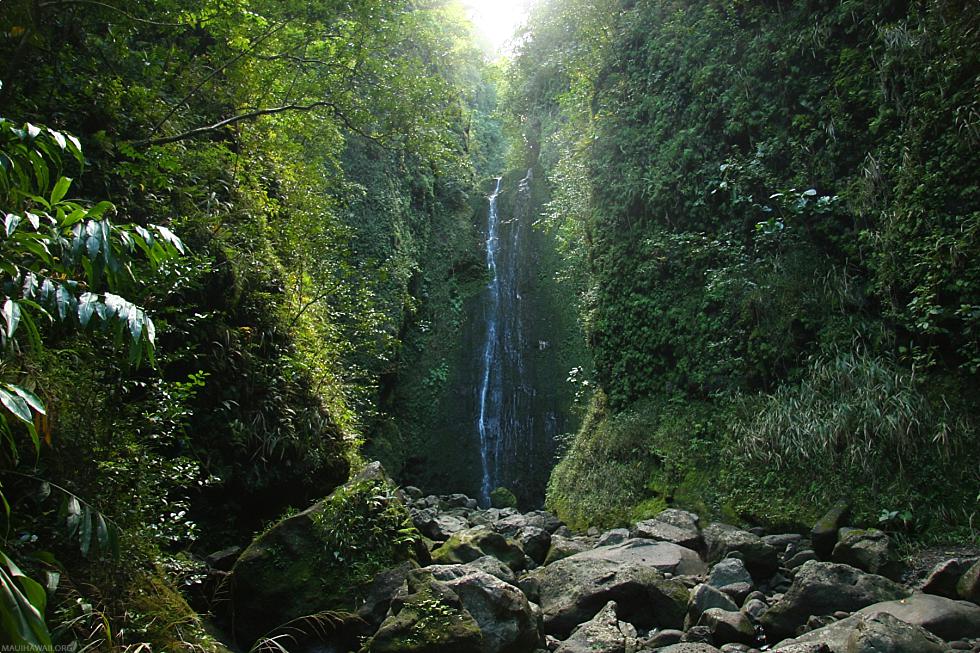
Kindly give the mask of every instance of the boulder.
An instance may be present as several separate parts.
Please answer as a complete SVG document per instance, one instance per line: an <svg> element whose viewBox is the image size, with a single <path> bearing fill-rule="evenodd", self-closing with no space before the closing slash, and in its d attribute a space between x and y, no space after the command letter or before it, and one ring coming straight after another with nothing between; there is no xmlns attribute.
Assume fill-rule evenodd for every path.
<svg viewBox="0 0 980 653"><path fill-rule="evenodd" d="M482 635L482 644L479 650L485 653L522 653L535 647L540 639L537 621L525 596L514 586L484 572L466 565L434 565L412 573L416 576L429 573L433 579L447 587L459 597L463 607L475 620Z"/></svg>
<svg viewBox="0 0 980 653"><path fill-rule="evenodd" d="M833 653L941 653L946 649L939 639L921 627L906 623L888 614L872 615L857 614L777 644L772 650L778 653L807 653L811 650Z"/></svg>
<svg viewBox="0 0 980 653"><path fill-rule="evenodd" d="M817 553L809 549L805 549L795 553L785 561L785 567L788 569L795 569L812 560L819 560Z"/></svg>
<svg viewBox="0 0 980 653"><path fill-rule="evenodd" d="M707 627L711 633L713 643L717 645L730 643L751 644L755 642L755 628L745 615L738 611L729 611L718 608L709 608L702 613L698 625Z"/></svg>
<svg viewBox="0 0 980 653"><path fill-rule="evenodd" d="M516 534L516 539L523 549L526 554L537 564L543 564L550 549L552 536L549 532L541 528L534 526L528 525L521 528Z"/></svg>
<svg viewBox="0 0 980 653"><path fill-rule="evenodd" d="M539 510L528 512L525 516L527 521L527 525L534 526L545 530L553 534L564 525L555 515L549 512Z"/></svg>
<svg viewBox="0 0 980 653"><path fill-rule="evenodd" d="M690 592L687 607L685 626L696 625L704 611L713 608L718 608L728 611L738 610L738 606L725 594L719 590L706 584L699 584Z"/></svg>
<svg viewBox="0 0 980 653"><path fill-rule="evenodd" d="M778 559L776 549L765 542L758 536L730 525L718 523L712 523L702 532L707 546L707 558L709 562L717 562L727 557L734 552L741 554L747 568L755 580L765 580L778 570Z"/></svg>
<svg viewBox="0 0 980 653"><path fill-rule="evenodd" d="M739 606L753 589L753 581L743 561L737 558L727 558L717 563L711 570L707 580L707 584L731 596Z"/></svg>
<svg viewBox="0 0 980 653"><path fill-rule="evenodd" d="M682 630L674 629L662 629L650 634L646 639L641 640L640 644L643 650L651 649L658 649L673 644L679 643L683 637L684 633Z"/></svg>
<svg viewBox="0 0 980 653"><path fill-rule="evenodd" d="M518 504L517 498L511 490L503 487L499 487L490 492L490 498L491 506L495 508L517 508Z"/></svg>
<svg viewBox="0 0 980 653"><path fill-rule="evenodd" d="M838 531L838 540L832 551L831 559L835 562L847 564L871 573L879 573L888 562L889 554L889 538L884 532L877 529L856 529L844 527Z"/></svg>
<svg viewBox="0 0 980 653"><path fill-rule="evenodd" d="M698 517L692 513L675 509L666 509L653 518L639 522L631 529L630 536L634 538L643 538L673 543L700 552L704 551L704 542L698 524Z"/></svg>
<svg viewBox="0 0 980 653"><path fill-rule="evenodd" d="M517 582L516 576L514 572L502 562L493 556L484 556L465 564L470 567L477 569L496 577L503 581L516 586Z"/></svg>
<svg viewBox="0 0 980 653"><path fill-rule="evenodd" d="M920 626L946 640L953 640L980 637L980 607L972 603L929 594L915 593L903 599L878 603L862 608L858 613L869 615L887 613L908 623Z"/></svg>
<svg viewBox="0 0 980 653"><path fill-rule="evenodd" d="M635 650L636 642L636 629L630 624L619 621L616 612L617 606L614 601L610 601L589 621L578 627L569 638L558 647L555 653L631 653Z"/></svg>
<svg viewBox="0 0 980 653"><path fill-rule="evenodd" d="M455 533L469 528L469 523L464 517L441 512L434 508L426 508L421 510L411 510L413 523L422 534L435 541L442 542L448 539Z"/></svg>
<svg viewBox="0 0 980 653"><path fill-rule="evenodd" d="M937 595L955 599L959 598L956 587L959 580L968 566L962 559L952 558L941 562L934 566L919 588L924 593Z"/></svg>
<svg viewBox="0 0 980 653"><path fill-rule="evenodd" d="M392 600L390 612L374 635L364 647L373 653L458 653L483 650L483 636L476 620L465 608L459 596L444 584L437 581L428 573L409 574L404 593Z"/></svg>
<svg viewBox="0 0 980 653"><path fill-rule="evenodd" d="M619 617L640 628L663 627L681 627L687 606L688 590L680 581L666 579L655 565L591 555L591 550L558 561L530 572L521 582L521 588L526 590L541 605L545 632L562 638L567 636L575 626L590 619L610 601L616 601L620 608Z"/></svg>
<svg viewBox="0 0 980 653"><path fill-rule="evenodd" d="M964 572L957 584L957 595L962 599L972 602L976 604L980 604L980 560L977 560Z"/></svg>
<svg viewBox="0 0 980 653"><path fill-rule="evenodd" d="M816 523L811 531L812 546L814 550L821 559L828 559L832 553L837 540L839 528L844 524L849 515L850 509L848 503L843 500L836 504Z"/></svg>
<svg viewBox="0 0 980 653"><path fill-rule="evenodd" d="M622 543L623 542L631 537L629 529L623 528L615 528L601 534L597 542L597 546L605 546Z"/></svg>
<svg viewBox="0 0 980 653"><path fill-rule="evenodd" d="M811 561L801 567L788 591L779 601L762 615L761 622L771 642L790 636L812 615L828 615L840 610L851 612L873 604L906 597L911 593L900 585L883 577L866 573L848 565Z"/></svg>
<svg viewBox="0 0 980 653"><path fill-rule="evenodd" d="M518 571L524 568L524 552L517 543L494 531L489 526L478 526L455 533L441 546L432 553L432 562L439 564L460 564L470 562L486 555L493 556L509 566L513 571Z"/></svg>
<svg viewBox="0 0 980 653"><path fill-rule="evenodd" d="M886 613L881 613L861 619L849 636L847 646L847 653L943 653L946 647L941 640L919 626L913 625Z"/></svg>
<svg viewBox="0 0 980 653"><path fill-rule="evenodd" d="M802 540L802 535L795 533L783 533L781 534L772 534L760 536L763 541L781 552L786 550L787 546L798 546Z"/></svg>
<svg viewBox="0 0 980 653"><path fill-rule="evenodd" d="M575 557L582 559L590 558L607 560L627 564L635 564L646 567L653 567L661 572L676 575L700 575L707 572L707 567L697 554L691 550L671 543L639 539L631 539L618 544L594 548L575 555Z"/></svg>
<svg viewBox="0 0 980 653"><path fill-rule="evenodd" d="M673 644L657 650L657 653L722 653L715 647L705 643L696 643L685 642L681 643Z"/></svg>
<svg viewBox="0 0 980 653"><path fill-rule="evenodd" d="M549 565L557 561L588 550L589 546L580 540L568 538L556 534L552 535L551 542L548 553L543 564Z"/></svg>
<svg viewBox="0 0 980 653"><path fill-rule="evenodd" d="M384 620L387 614L392 600L406 585L409 573L417 566L411 562L405 562L395 567L381 572L374 577L356 611L357 616L365 625L366 634L373 633Z"/></svg>
<svg viewBox="0 0 980 653"><path fill-rule="evenodd" d="M238 642L250 644L259 637L296 618L322 611L354 611L356 585L369 583L372 576L362 577L366 570L378 570L412 558L414 554L409 546L392 546L398 530L410 518L401 497L378 463L372 463L325 499L297 514L281 520L249 544L236 561L228 578L229 599L227 605ZM353 538L358 539L358 548L338 546L338 543ZM382 537L370 536L374 529L387 535ZM336 526L338 514L344 516L341 527ZM336 528L347 528L343 533Z"/></svg>

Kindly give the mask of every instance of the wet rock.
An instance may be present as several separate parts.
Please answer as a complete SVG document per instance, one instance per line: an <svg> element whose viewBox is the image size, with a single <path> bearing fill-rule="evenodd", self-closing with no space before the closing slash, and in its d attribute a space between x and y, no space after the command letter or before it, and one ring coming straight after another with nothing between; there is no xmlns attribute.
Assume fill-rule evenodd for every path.
<svg viewBox="0 0 980 653"><path fill-rule="evenodd" d="M908 623L923 627L943 639L950 640L965 638L980 637L980 607L972 603L929 594L916 593L904 599L873 604L860 610L858 614L871 615L887 613Z"/></svg>
<svg viewBox="0 0 980 653"><path fill-rule="evenodd" d="M636 629L630 624L619 621L616 614L617 606L614 601L610 601L589 621L579 626L566 641L559 646L555 653L632 653L636 646Z"/></svg>
<svg viewBox="0 0 980 653"><path fill-rule="evenodd" d="M889 538L885 533L877 529L856 529L844 527L838 531L838 540L831 554L831 559L835 562L847 564L871 573L879 573L888 562L889 554Z"/></svg>
<svg viewBox="0 0 980 653"><path fill-rule="evenodd" d="M764 601L757 599L748 599L740 610L755 622L759 621L762 615L769 607Z"/></svg>
<svg viewBox="0 0 980 653"><path fill-rule="evenodd" d="M847 502L841 501L836 504L816 523L811 531L812 546L814 550L821 559L828 559L832 553L837 540L839 530L844 524L849 515L850 509Z"/></svg>
<svg viewBox="0 0 980 653"><path fill-rule="evenodd" d="M810 616L831 614L837 610L854 611L872 604L907 597L910 592L903 587L883 577L866 573L848 565L811 561L800 568L791 586L782 599L762 615L761 621L771 641L791 636Z"/></svg>
<svg viewBox="0 0 980 653"><path fill-rule="evenodd" d="M760 580L770 577L778 568L777 552L775 548L767 544L758 536L730 525L718 523L713 523L703 530L703 534L707 548L707 559L711 562L716 562L728 557L735 552L739 553L743 559L746 567L755 579Z"/></svg>
<svg viewBox="0 0 980 653"><path fill-rule="evenodd" d="M696 643L713 644L713 642L710 630L707 626L693 626L687 629L682 638L682 642L689 643Z"/></svg>
<svg viewBox="0 0 980 653"><path fill-rule="evenodd" d="M432 552L432 561L438 564L460 564L470 562L486 555L493 556L509 566L512 570L517 571L523 569L525 564L523 551L517 543L492 530L487 526L478 526L455 533L440 547Z"/></svg>
<svg viewBox="0 0 980 653"><path fill-rule="evenodd" d="M739 611L728 611L717 608L710 608L701 615L698 625L708 627L712 637L712 641L715 645L731 643L752 644L755 640L755 629L747 617Z"/></svg>

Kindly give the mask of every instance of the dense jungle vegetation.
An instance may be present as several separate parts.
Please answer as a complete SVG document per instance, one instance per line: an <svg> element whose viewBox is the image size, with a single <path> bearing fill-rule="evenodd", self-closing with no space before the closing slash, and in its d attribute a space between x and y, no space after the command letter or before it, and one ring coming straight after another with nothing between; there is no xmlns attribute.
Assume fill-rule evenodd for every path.
<svg viewBox="0 0 980 653"><path fill-rule="evenodd" d="M427 448L444 448L456 425L452 389L466 358L468 305L486 284L482 234L489 180L502 174L512 187L532 169L539 285L551 287L539 321L557 330L568 379L556 403L577 405L548 486L546 504L573 528L618 525L676 505L747 524L807 524L837 499L848 499L858 519L915 541L977 542L980 464L977 434L980 394L980 97L979 10L969 0L878 1L539 0L504 60L480 50L460 4L447 0L8 0L0 5L0 302L0 497L0 643L89 646L84 650L225 651L226 637L205 618L223 611L202 558L252 537L330 493L369 459L381 459L398 482L452 482L472 469L421 470ZM408 555L418 535L398 510L384 508L376 524L362 521L392 489L369 484L349 505L331 505L319 523L353 560L332 592Z"/></svg>

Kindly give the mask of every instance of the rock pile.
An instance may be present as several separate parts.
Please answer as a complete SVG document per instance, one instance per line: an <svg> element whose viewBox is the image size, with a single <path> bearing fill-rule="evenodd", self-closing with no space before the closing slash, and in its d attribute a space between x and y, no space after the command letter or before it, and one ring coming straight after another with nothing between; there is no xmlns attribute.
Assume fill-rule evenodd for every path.
<svg viewBox="0 0 980 653"><path fill-rule="evenodd" d="M924 581L913 588L882 575L890 569L888 536L880 531L846 528L846 508L838 506L809 533L766 534L719 523L702 525L697 515L674 508L627 528L591 535L572 534L554 515L541 511L522 513L514 508L479 508L474 500L462 495L426 496L413 487L403 491L414 524L425 537L432 564L409 563L379 575L358 612L360 630L355 644L326 635L308 651L351 651L395 653L716 653L775 651L786 653L903 653L959 651L980 652L980 610L977 593L978 561L966 558L941 562Z"/></svg>

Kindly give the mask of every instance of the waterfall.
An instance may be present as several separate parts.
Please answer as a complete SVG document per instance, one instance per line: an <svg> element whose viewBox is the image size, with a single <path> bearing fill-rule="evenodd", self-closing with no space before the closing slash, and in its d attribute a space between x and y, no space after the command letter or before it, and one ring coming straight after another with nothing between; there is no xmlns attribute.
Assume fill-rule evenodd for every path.
<svg viewBox="0 0 980 653"><path fill-rule="evenodd" d="M484 312L485 326L477 402L477 425L482 473L480 496L483 503L489 505L491 491L502 484L514 490L514 484L527 483L530 471L536 464L533 451L533 389L525 369L524 353L526 348L525 323L528 317L522 297L522 258L526 253L522 240L525 236L527 222L522 213L509 220L501 220L499 207L502 179L498 177L495 189L489 198L486 240L486 264L489 275ZM524 198L529 192L531 170L519 184L518 195Z"/></svg>
<svg viewBox="0 0 980 653"><path fill-rule="evenodd" d="M494 487L496 462L491 460L491 452L496 450L499 434L499 430L502 389L502 378L497 351L497 328L500 314L501 282L497 269L497 258L499 247L499 223L498 200L503 178L497 178L495 190L489 198L488 223L486 242L486 263L490 276L486 317L486 331L483 349L477 427L479 435L480 455L482 472L481 499L485 505L489 505L491 492Z"/></svg>

